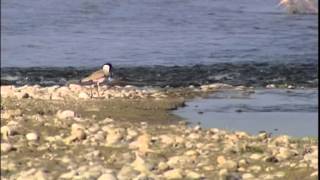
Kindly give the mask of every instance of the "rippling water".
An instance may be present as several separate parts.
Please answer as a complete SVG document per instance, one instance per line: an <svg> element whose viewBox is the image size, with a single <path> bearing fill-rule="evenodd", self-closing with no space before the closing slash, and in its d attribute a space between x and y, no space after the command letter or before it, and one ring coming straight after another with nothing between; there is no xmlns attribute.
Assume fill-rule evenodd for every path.
<svg viewBox="0 0 320 180"><path fill-rule="evenodd" d="M314 15L289 15L281 8L277 6L277 0L185 0L93 0L79 0L75 1L57 0L53 1L41 0L1 0L1 58L2 66L24 67L37 66L75 66L95 67L107 62L111 62L117 65L139 66L144 65L163 65L170 66L177 65L208 64L222 62L235 63L244 61L265 62L289 62L318 63L318 45L318 17Z"/></svg>
<svg viewBox="0 0 320 180"><path fill-rule="evenodd" d="M318 86L318 67L314 64L307 64L289 63L285 64L273 63L239 63L237 64L223 63L218 64L187 66L154 66L124 67L114 66L114 85L128 84L138 86L159 86L164 87L166 86L177 87L193 85L198 86L204 84L221 82L233 85L242 85L259 87L263 87L269 84L273 84L282 85L286 84L301 87L309 87L313 88ZM70 83L78 83L80 79L86 76L98 68L76 68L72 67L54 68L50 67L34 68L7 68L2 68L1 75L1 84L11 84L15 85L38 84L43 86L58 85L64 85Z"/></svg>

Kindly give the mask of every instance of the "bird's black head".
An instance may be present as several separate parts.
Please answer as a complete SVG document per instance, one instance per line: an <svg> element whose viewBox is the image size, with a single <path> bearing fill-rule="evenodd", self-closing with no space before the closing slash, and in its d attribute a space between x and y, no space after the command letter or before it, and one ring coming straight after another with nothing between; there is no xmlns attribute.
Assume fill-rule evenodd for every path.
<svg viewBox="0 0 320 180"><path fill-rule="evenodd" d="M105 63L103 66L103 67L108 66L111 72L112 68L112 64L110 63Z"/></svg>

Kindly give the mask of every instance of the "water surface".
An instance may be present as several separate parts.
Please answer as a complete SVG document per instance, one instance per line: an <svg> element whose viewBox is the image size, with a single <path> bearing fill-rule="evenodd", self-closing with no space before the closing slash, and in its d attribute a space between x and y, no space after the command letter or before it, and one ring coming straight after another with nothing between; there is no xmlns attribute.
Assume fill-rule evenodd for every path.
<svg viewBox="0 0 320 180"><path fill-rule="evenodd" d="M79 0L75 1L57 0L53 1L43 0L1 0L1 66L23 67L38 66L51 66L96 67L108 62L118 65L140 66L145 65L164 65L169 66L178 65L209 64L221 62L246 62L250 61L259 62L287 62L318 63L318 15L288 15L285 10L277 6L279 0L154 0Z"/></svg>
<svg viewBox="0 0 320 180"><path fill-rule="evenodd" d="M175 113L195 124L200 122L204 128L223 128L229 130L239 130L248 132L252 134L256 134L260 131L266 131L272 133L273 135L284 134L297 137L308 136L318 137L318 92L316 89L300 90L267 90L258 90L252 94L245 94L236 91L226 92L227 91L213 94L207 99L198 99L188 102L186 107L178 109Z"/></svg>

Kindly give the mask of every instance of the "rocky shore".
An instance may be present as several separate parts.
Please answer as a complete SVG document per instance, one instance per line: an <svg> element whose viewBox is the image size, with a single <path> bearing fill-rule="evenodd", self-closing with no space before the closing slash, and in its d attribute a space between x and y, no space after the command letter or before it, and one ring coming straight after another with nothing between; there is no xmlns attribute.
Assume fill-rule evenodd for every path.
<svg viewBox="0 0 320 180"><path fill-rule="evenodd" d="M31 86L1 86L1 179L33 180L68 179L128 180L167 179L318 179L318 138L294 138L284 135L272 137L266 132L254 135L239 131L233 132L216 128L206 129L199 126L191 127L178 117L170 114L170 110L184 105L185 99L197 96L205 96L209 93L225 89L233 89L247 94L254 90L243 86L234 87L226 84L218 84L204 85L198 88L192 86L185 88L140 88L132 86L119 87L101 87L99 95L93 88L93 98L90 98L90 87L73 84L66 86L53 86L49 87Z"/></svg>

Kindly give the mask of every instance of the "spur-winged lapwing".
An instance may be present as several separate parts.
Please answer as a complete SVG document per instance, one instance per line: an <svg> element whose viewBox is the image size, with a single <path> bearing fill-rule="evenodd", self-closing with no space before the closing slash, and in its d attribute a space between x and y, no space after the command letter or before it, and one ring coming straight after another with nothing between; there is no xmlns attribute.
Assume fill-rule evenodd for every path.
<svg viewBox="0 0 320 180"><path fill-rule="evenodd" d="M81 83L92 82L90 83L96 83L97 87L98 96L100 96L99 91L99 84L103 82L107 79L110 83L112 80L112 74L113 68L111 64L109 63L107 63L102 66L102 69L99 70L92 73L92 74L85 78L81 80ZM91 88L91 98L92 96L92 86ZM95 84L93 84L94 87Z"/></svg>

